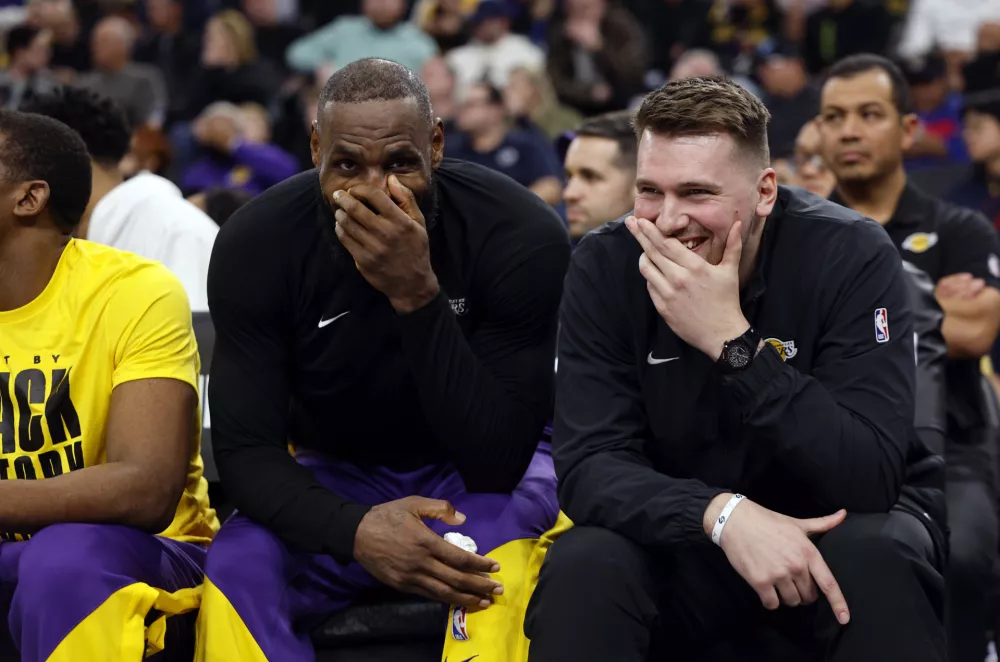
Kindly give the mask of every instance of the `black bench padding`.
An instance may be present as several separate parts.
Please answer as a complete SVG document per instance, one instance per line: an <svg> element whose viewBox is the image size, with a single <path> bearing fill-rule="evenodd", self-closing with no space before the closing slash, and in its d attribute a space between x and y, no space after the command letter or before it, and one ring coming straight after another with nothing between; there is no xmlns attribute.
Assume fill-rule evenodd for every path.
<svg viewBox="0 0 1000 662"><path fill-rule="evenodd" d="M404 598L355 605L330 617L313 631L312 639L317 648L342 647L364 644L426 641L437 642L439 652L446 632L448 607L443 604L419 599Z"/></svg>

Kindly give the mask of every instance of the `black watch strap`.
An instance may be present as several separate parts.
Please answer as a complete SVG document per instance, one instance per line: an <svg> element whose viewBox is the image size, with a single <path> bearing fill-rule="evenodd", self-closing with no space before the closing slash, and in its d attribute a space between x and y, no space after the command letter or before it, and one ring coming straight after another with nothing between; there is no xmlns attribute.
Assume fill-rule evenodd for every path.
<svg viewBox="0 0 1000 662"><path fill-rule="evenodd" d="M726 375L732 375L740 372L748 368L756 355L758 346L761 338L760 334L751 326L744 334L725 343L717 364L721 372Z"/></svg>

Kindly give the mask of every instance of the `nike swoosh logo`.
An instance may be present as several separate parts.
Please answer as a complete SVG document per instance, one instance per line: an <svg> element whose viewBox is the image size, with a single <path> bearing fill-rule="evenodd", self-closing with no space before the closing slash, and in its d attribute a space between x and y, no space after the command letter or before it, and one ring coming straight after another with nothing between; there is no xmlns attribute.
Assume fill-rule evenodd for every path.
<svg viewBox="0 0 1000 662"><path fill-rule="evenodd" d="M477 654L461 662L470 662L480 656ZM447 659L446 657L444 662L448 662L448 657Z"/></svg>
<svg viewBox="0 0 1000 662"><path fill-rule="evenodd" d="M318 325L318 328L323 328L332 323L338 319L348 314L349 314L350 310L345 312L341 314L329 319L321 319Z"/></svg>
<svg viewBox="0 0 1000 662"><path fill-rule="evenodd" d="M658 359L654 358L651 351L647 358L647 362L651 365L657 365L665 363L676 360L680 357L675 357L663 359Z"/></svg>

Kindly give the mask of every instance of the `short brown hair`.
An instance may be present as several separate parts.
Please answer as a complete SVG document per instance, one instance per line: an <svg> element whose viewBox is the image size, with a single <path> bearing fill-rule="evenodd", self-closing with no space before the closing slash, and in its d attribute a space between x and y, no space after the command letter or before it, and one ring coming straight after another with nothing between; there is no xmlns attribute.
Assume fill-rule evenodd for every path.
<svg viewBox="0 0 1000 662"><path fill-rule="evenodd" d="M766 166L770 161L767 137L767 127L771 114L758 98L736 83L721 77L695 77L669 83L646 95L632 123L638 139L647 129L656 134L671 137L706 135L724 133L733 138L738 147Z"/></svg>
<svg viewBox="0 0 1000 662"><path fill-rule="evenodd" d="M619 152L617 160L619 167L634 170L636 166L637 140L632 127L632 114L628 111L613 111L584 120L574 133L579 137L592 137L608 139L617 143Z"/></svg>

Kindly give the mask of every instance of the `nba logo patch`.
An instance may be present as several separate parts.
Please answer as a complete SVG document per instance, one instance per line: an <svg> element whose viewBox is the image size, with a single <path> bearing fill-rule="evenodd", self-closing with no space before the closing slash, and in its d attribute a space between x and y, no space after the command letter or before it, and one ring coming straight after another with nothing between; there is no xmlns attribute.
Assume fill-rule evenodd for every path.
<svg viewBox="0 0 1000 662"><path fill-rule="evenodd" d="M887 318L887 308L879 308L874 311L875 334L877 343L885 343L889 341L889 330Z"/></svg>
<svg viewBox="0 0 1000 662"><path fill-rule="evenodd" d="M458 641L465 641L469 640L466 623L467 619L467 607L453 607L451 623L451 632L454 639Z"/></svg>

